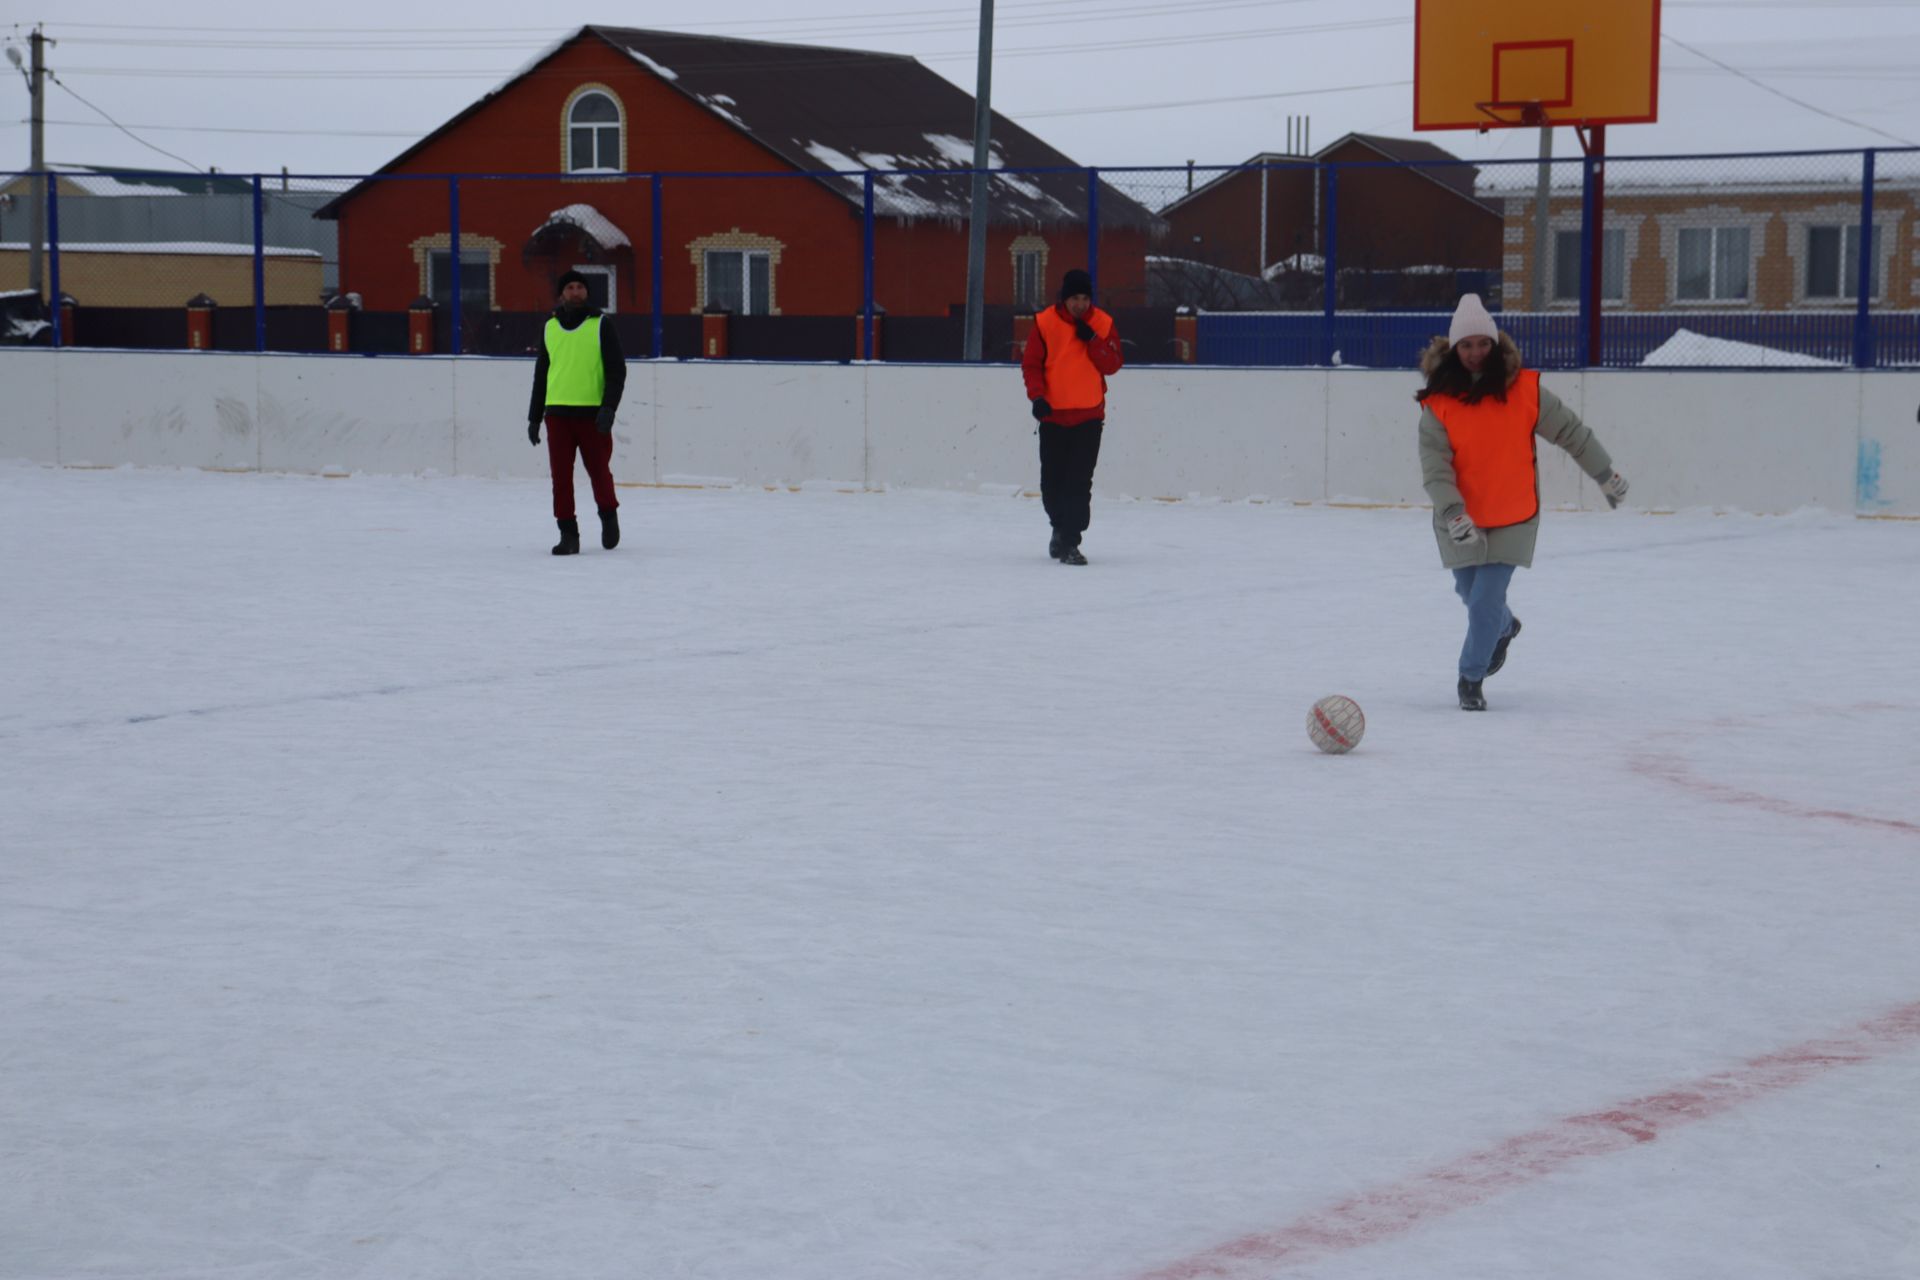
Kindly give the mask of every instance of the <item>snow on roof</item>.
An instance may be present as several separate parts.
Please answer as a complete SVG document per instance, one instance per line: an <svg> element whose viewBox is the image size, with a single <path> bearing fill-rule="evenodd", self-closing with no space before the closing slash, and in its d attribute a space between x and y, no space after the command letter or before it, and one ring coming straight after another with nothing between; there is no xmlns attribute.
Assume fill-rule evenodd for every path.
<svg viewBox="0 0 1920 1280"><path fill-rule="evenodd" d="M254 246L247 243L195 242L80 243L63 241L58 245L59 253L98 253L223 256L253 256ZM322 259L322 254L318 250L267 246L262 250L266 257ZM25 242L0 243L0 251L27 251L28 247Z"/></svg>
<svg viewBox="0 0 1920 1280"><path fill-rule="evenodd" d="M664 66L637 49L627 47L624 51L638 62L668 81L676 81L680 78L676 72Z"/></svg>
<svg viewBox="0 0 1920 1280"><path fill-rule="evenodd" d="M575 203L552 212L546 223L535 231L535 236L555 225L573 226L589 236L604 249L631 247L631 241L614 223L589 204Z"/></svg>
<svg viewBox="0 0 1920 1280"><path fill-rule="evenodd" d="M1761 345L1711 337L1681 327L1665 342L1648 354L1641 362L1643 366L1662 367L1708 366L1838 368L1848 367L1844 362L1829 360Z"/></svg>

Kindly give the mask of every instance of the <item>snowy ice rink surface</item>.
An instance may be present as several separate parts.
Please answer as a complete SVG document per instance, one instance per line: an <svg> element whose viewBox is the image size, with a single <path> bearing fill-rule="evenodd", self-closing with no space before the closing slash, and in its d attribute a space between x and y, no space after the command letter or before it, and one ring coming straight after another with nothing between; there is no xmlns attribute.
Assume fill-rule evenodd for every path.
<svg viewBox="0 0 1920 1280"><path fill-rule="evenodd" d="M971 495L624 491L627 545L556 561L540 484L66 471L0 465L5 616L0 649L0 1277L14 1278L667 1277L738 1280L1245 1280L1912 1280L1920 1263L1920 525L1841 518L1548 513L1538 567L1515 578L1525 633L1477 717L1452 705L1461 614L1421 511L1098 502L1086 570L1050 563L1038 502ZM1304 712L1324 692L1354 695L1369 716L1362 749L1341 759L1311 751Z"/></svg>

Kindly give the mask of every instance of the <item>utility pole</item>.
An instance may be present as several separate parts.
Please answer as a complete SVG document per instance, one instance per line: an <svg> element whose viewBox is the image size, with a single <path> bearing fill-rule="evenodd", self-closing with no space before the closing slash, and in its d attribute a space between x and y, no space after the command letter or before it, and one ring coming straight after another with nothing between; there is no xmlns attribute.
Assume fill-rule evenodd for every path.
<svg viewBox="0 0 1920 1280"><path fill-rule="evenodd" d="M1538 168L1536 186L1533 269L1529 291L1529 311L1536 313L1544 311L1548 292L1549 273L1554 270L1550 239L1550 218L1549 213L1551 190L1553 138L1551 122L1543 122L1540 128Z"/></svg>
<svg viewBox="0 0 1920 1280"><path fill-rule="evenodd" d="M37 25L29 36L31 53L29 81L31 94L30 167L35 173L30 183L29 286L38 296L44 288L43 255L46 235L46 205L44 141L44 92L45 70L44 45L49 43Z"/></svg>
<svg viewBox="0 0 1920 1280"><path fill-rule="evenodd" d="M964 348L964 360L977 363L983 357L985 268L989 211L988 175L991 122L991 77L993 0L981 0L973 163L969 233Z"/></svg>

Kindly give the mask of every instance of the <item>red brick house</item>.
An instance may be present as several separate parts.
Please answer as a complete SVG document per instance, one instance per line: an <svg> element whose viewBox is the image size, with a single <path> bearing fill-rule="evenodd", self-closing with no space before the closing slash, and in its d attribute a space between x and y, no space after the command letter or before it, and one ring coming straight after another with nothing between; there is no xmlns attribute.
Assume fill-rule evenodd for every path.
<svg viewBox="0 0 1920 1280"><path fill-rule="evenodd" d="M651 181L643 174L772 173L794 176L745 179L666 177L662 205L662 315L688 316L715 305L740 315L849 317L863 309L863 179L807 172L856 169L950 170L971 165L973 98L911 58L897 55L587 25L321 211L340 222L340 288L359 293L369 311L404 309L417 295L448 298L449 182L421 175L539 174L503 180L463 177L458 184L463 304L481 299L493 311L540 312L551 306L553 278L565 268L583 269L616 313L651 311L654 255ZM875 302L891 316L943 316L965 300L967 175L934 172L876 177ZM991 184L987 302L1004 308L1048 299L1060 273L1087 260L1086 181L1080 172L998 175ZM1099 195L1101 293L1108 299L1142 295L1148 242L1165 226L1137 203L1102 183ZM1075 162L998 115L994 118L993 166L1076 169Z"/></svg>
<svg viewBox="0 0 1920 1280"><path fill-rule="evenodd" d="M1325 165L1340 165L1335 204L1337 215L1336 264L1345 273L1445 273L1449 289L1454 271L1486 272L1497 288L1502 267L1504 206L1476 194L1477 168L1431 143L1350 133L1309 157L1264 153L1202 185L1159 211L1169 225L1162 255L1255 279L1271 279L1289 267L1316 274L1327 243Z"/></svg>

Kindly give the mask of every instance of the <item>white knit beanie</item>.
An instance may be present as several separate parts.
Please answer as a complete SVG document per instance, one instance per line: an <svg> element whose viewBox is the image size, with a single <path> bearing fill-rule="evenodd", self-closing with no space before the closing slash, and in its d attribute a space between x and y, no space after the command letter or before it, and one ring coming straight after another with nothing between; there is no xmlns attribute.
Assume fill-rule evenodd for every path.
<svg viewBox="0 0 1920 1280"><path fill-rule="evenodd" d="M1460 299L1451 321L1448 334L1449 345L1458 344L1464 337L1483 336L1497 343L1499 336L1496 324L1477 293L1467 293Z"/></svg>

